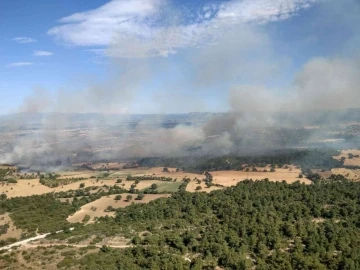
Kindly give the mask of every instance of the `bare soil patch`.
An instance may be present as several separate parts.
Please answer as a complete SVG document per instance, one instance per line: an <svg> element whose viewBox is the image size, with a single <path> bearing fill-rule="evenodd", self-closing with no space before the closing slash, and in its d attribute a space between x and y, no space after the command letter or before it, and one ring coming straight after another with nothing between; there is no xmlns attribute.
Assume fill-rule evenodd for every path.
<svg viewBox="0 0 360 270"><path fill-rule="evenodd" d="M313 218L312 221L316 223L322 223L326 221L324 218Z"/></svg>

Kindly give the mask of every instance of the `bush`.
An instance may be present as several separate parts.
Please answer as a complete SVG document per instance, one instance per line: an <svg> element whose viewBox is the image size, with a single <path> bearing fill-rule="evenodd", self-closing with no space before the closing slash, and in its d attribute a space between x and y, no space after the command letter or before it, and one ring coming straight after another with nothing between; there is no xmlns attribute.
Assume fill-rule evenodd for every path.
<svg viewBox="0 0 360 270"><path fill-rule="evenodd" d="M117 210L113 207L111 206L108 206L105 210L105 212L113 212Z"/></svg>
<svg viewBox="0 0 360 270"><path fill-rule="evenodd" d="M10 183L17 183L19 182L15 179L8 179L7 182Z"/></svg>
<svg viewBox="0 0 360 270"><path fill-rule="evenodd" d="M90 216L89 215L85 215L82 221L84 223L88 222L90 220Z"/></svg>

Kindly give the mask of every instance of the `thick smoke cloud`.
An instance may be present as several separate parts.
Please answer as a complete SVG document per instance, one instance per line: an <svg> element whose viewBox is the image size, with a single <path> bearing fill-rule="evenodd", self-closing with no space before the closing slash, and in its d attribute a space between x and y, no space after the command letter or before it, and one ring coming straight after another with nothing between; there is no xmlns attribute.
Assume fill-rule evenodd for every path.
<svg viewBox="0 0 360 270"><path fill-rule="evenodd" d="M354 44L360 45L358 32L352 32L342 52L329 57L315 57L306 62L296 74L290 84L278 86L269 83L291 65L291 61L276 49L276 45L266 27L226 19L219 17L202 26L196 28L197 35L192 35L186 40L182 40L187 29L174 23L170 28L160 30L150 45L155 46L165 40L171 49L171 42L178 44L177 49L183 60L176 62L179 66L174 66L174 57L140 57L136 59L122 59L124 46L122 38L118 36L105 53L112 58L109 77L102 82L97 82L76 91L64 90L58 91L55 95L45 90L35 90L34 94L25 100L19 111L26 112L60 112L64 114L47 114L41 117L37 131L15 139L13 143L13 151L2 156L1 163L44 164L66 164L69 160L78 159L85 151L84 159L114 159L149 156L172 156L188 154L187 150L201 145L200 154L224 154L251 146L255 138L259 140L259 129L288 126L292 124L284 121L279 121L278 114L282 112L300 114L310 111L318 110L360 108L360 58L350 59L349 48L354 49ZM146 111L149 107L156 108L154 112L217 111L227 108L228 112L210 118L204 124L189 126L181 124L173 128L162 127L163 118L139 120L135 127L129 125L129 119L125 112L140 106ZM340 13L335 10L325 12L327 19L337 16L338 20L343 20L343 25L347 30L360 21L360 16L347 13ZM144 56L147 49L143 45L126 40L134 53ZM71 114L76 112L108 114L107 116L84 115L86 121L75 121ZM353 1L347 1L347 10L358 8L358 4ZM218 96L222 101L215 105L210 101L209 96ZM21 117L14 122L24 124L29 123ZM200 48L183 49L191 44ZM113 117L109 114L122 114ZM166 51L164 55L172 54Z"/></svg>
<svg viewBox="0 0 360 270"><path fill-rule="evenodd" d="M360 93L359 89L360 83L360 62L347 59L336 58L332 59L320 58L315 58L308 62L304 67L297 75L294 82L294 87L296 91L296 99L295 101L301 109L317 110L324 109L337 109L358 108L360 105Z"/></svg>

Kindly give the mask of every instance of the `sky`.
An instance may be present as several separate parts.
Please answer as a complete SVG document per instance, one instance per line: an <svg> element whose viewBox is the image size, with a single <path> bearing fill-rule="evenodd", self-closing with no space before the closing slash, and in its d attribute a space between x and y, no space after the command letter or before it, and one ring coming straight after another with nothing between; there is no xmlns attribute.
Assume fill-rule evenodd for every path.
<svg viewBox="0 0 360 270"><path fill-rule="evenodd" d="M203 111L227 111L233 109L272 108L276 106L284 106L292 100L314 107L322 106L322 96L330 96L323 108L329 107L331 102L337 102L340 108L359 106L354 100L358 97L358 84L360 32L360 2L356 0L121 0L63 0L59 1L39 0L0 0L0 87L1 99L0 114L40 111L124 113L167 113Z"/></svg>

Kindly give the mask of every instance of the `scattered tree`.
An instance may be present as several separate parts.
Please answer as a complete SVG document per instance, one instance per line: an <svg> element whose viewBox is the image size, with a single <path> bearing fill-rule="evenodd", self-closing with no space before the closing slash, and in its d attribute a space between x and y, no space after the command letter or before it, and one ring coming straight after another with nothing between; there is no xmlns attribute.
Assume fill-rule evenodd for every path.
<svg viewBox="0 0 360 270"><path fill-rule="evenodd" d="M143 199L145 195L143 193L139 193L136 199L137 200L143 200Z"/></svg>

